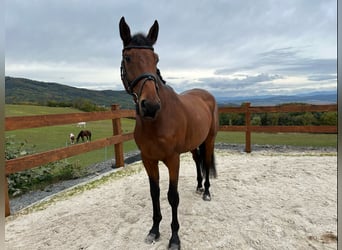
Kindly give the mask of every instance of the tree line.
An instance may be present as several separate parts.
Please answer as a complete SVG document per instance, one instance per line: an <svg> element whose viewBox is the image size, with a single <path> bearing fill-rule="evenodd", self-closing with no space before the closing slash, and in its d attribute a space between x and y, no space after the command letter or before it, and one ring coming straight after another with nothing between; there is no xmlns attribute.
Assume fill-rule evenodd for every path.
<svg viewBox="0 0 342 250"><path fill-rule="evenodd" d="M284 113L259 113L251 115L251 125L258 126L296 126L319 125L326 125L337 126L337 112L288 112ZM88 99L83 98L79 98L73 101L56 101L52 100L48 101L46 105L50 107L71 107L83 111L87 112L100 111L105 111L109 109L102 106L97 105ZM222 113L219 117L220 125L245 125L245 114L233 113L228 113L226 114Z"/></svg>
<svg viewBox="0 0 342 250"><path fill-rule="evenodd" d="M87 99L83 98L79 98L73 101L61 101L49 100L46 105L50 107L70 107L81 110L82 111L88 112L101 111L105 111L109 109L105 107L97 105L91 101Z"/></svg>
<svg viewBox="0 0 342 250"><path fill-rule="evenodd" d="M258 126L292 126L323 125L330 125L334 126L337 125L337 112L287 112L285 113L263 113L251 114L251 125ZM224 114L222 113L219 118L220 125L245 125L245 114L233 113Z"/></svg>

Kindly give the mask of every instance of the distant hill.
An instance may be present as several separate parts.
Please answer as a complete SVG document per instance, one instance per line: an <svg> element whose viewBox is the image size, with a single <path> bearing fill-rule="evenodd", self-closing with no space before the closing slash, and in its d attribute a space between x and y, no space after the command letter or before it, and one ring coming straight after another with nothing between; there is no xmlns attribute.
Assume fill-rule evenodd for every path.
<svg viewBox="0 0 342 250"><path fill-rule="evenodd" d="M122 108L134 108L131 97L124 91L119 91L105 90L101 91L91 90L73 87L56 83L37 81L23 78L7 77L5 79L5 104L31 103L45 105L50 101L63 102L72 102L82 98L90 101L100 106L109 106L112 104L120 104Z"/></svg>
<svg viewBox="0 0 342 250"><path fill-rule="evenodd" d="M217 102L221 105L240 105L245 102L250 102L252 106L256 106L277 105L287 103L296 103L319 104L333 104L337 103L337 91L316 91L318 92L313 92L305 94L289 95L270 95L251 97L221 97L217 98Z"/></svg>
<svg viewBox="0 0 342 250"><path fill-rule="evenodd" d="M6 104L31 103L45 105L50 101L63 102L73 102L80 98L88 100L100 106L109 106L112 104L120 104L122 108L127 108L134 109L134 105L130 96L124 91L118 91L106 90L100 91L78 88L56 83L44 82L22 78L6 77L5 82L5 100ZM287 103L329 104L337 103L337 91L319 91L305 94L291 95L270 95L251 97L218 97L216 98L219 105L240 105L245 102L251 102L252 106L275 105Z"/></svg>

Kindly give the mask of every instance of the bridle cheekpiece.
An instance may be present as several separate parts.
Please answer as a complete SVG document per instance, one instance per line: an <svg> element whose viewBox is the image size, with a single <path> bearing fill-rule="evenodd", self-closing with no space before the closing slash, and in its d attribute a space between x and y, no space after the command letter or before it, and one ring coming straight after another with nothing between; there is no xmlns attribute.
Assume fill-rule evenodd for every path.
<svg viewBox="0 0 342 250"><path fill-rule="evenodd" d="M128 45L123 48L122 53L122 58L120 70L121 72L121 79L127 93L133 96L134 102L137 103L141 94L143 88L146 82L150 80L153 81L157 90L159 89L158 84L158 77L163 84L167 83L163 80L163 79L158 68L156 74L150 73L144 73L134 79L134 80L130 81L127 77L127 72L125 66L124 60L124 56L123 54L125 50L132 49L149 49L153 51L155 49L151 46ZM138 93L135 93L133 90L136 85L143 80L144 80L142 84Z"/></svg>
<svg viewBox="0 0 342 250"><path fill-rule="evenodd" d="M157 80L155 75L151 73L144 73L134 79L135 80L130 81L127 77L127 73L124 62L124 59L122 59L121 64L121 69L120 67L121 73L121 79L128 94L132 95L136 98L138 98L137 94L133 92L134 87L142 80L144 79L143 86L147 80L153 80L157 87ZM153 51L154 51L153 47L149 46L137 46L127 45L122 51L122 57L125 50L134 48L137 49L149 49Z"/></svg>

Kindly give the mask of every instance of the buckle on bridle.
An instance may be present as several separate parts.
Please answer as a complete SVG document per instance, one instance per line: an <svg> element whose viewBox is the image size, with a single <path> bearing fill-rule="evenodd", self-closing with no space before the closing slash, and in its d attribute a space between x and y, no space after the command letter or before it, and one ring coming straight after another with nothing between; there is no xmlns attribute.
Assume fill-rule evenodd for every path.
<svg viewBox="0 0 342 250"><path fill-rule="evenodd" d="M133 98L134 103L137 104L138 103L138 99L139 99L137 94L135 92L131 92L133 93L131 94Z"/></svg>

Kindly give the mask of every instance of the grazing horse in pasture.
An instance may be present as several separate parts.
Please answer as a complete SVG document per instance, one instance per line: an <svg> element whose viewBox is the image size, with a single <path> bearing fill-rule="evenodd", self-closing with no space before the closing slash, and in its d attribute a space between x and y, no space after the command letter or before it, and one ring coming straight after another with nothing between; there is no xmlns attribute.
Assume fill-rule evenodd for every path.
<svg viewBox="0 0 342 250"><path fill-rule="evenodd" d="M150 190L153 206L153 225L144 241L150 244L160 238L159 225L162 218L160 207L159 169L158 164L160 160L167 166L169 174L169 187L167 195L172 209L172 216L171 227L172 233L169 243L169 249L180 249L180 240L178 235L179 225L177 212L179 203L178 185L180 161L180 153L191 152L197 168L197 192L203 192L203 200L211 201L209 175L217 176L214 160L214 143L218 128L218 108L214 97L207 91L200 89L194 89L178 94L162 79L159 69L157 68L158 56L154 51L153 46L157 40L159 28L158 21L154 22L147 35L139 34L131 35L130 29L123 16L119 22L120 36L123 42L121 69L121 78L126 91L132 96L136 106L136 123L134 133L134 138L140 150L143 163L149 178ZM202 187L203 176L205 181Z"/></svg>
<svg viewBox="0 0 342 250"><path fill-rule="evenodd" d="M70 143L73 144L74 144L75 141L75 137L73 133L70 133L69 137L70 139Z"/></svg>
<svg viewBox="0 0 342 250"><path fill-rule="evenodd" d="M80 127L81 129L81 127L85 128L86 126L86 122L78 122L77 125L77 127Z"/></svg>
<svg viewBox="0 0 342 250"><path fill-rule="evenodd" d="M91 141L91 137L92 135L90 131L88 130L81 130L78 135L76 141L78 144L80 137L84 143L84 137L86 137L87 141Z"/></svg>

